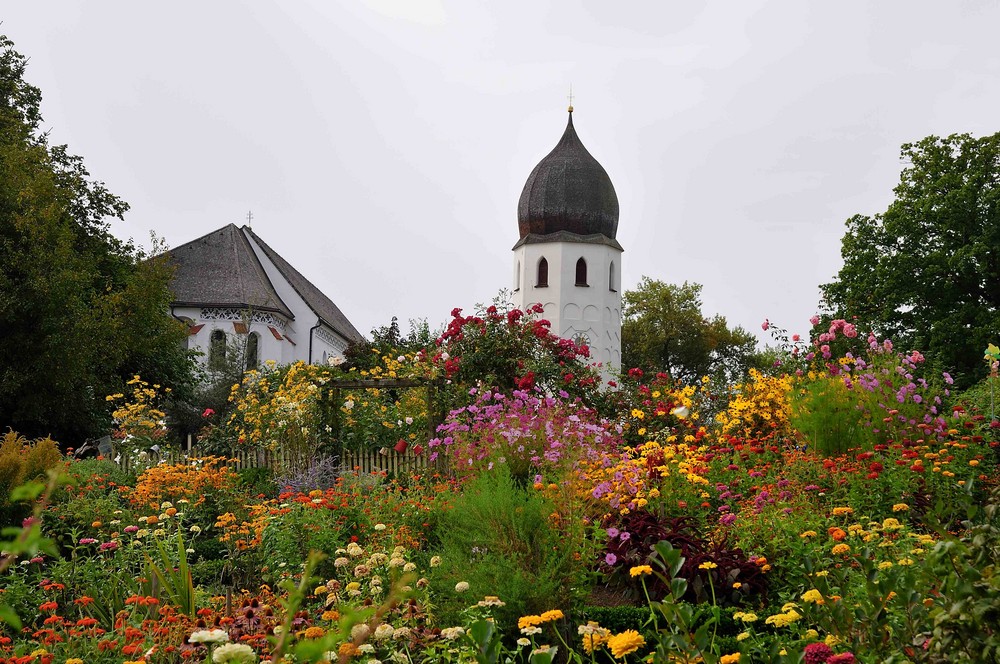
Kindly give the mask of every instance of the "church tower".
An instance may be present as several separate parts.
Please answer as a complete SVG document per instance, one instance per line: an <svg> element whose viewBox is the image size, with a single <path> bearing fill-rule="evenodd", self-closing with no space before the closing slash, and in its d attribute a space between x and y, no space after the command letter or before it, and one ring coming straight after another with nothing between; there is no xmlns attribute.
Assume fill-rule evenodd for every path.
<svg viewBox="0 0 1000 664"><path fill-rule="evenodd" d="M536 303L542 304L553 333L589 345L592 361L601 362L605 377L619 371L621 363L621 260L623 249L616 239L619 215L617 195L607 172L582 144L575 130L570 105L568 124L562 137L553 150L534 167L525 184L518 205L519 240L514 246L514 305L524 309Z"/></svg>

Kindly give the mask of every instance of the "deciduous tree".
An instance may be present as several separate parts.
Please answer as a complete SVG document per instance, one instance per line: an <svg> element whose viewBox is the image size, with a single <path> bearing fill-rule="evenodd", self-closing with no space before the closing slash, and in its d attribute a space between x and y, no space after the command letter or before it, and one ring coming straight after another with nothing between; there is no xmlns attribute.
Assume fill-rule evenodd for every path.
<svg viewBox="0 0 1000 664"><path fill-rule="evenodd" d="M902 146L903 169L893 202L883 214L851 216L841 245L844 264L833 282L821 286L824 304L834 317L847 318L855 316L862 332L869 328L881 337L892 337L899 348L922 350L934 371L950 371L960 386L971 385L984 375L983 350L1000 335L1000 134L978 138L965 134L941 138L934 136Z"/></svg>
<svg viewBox="0 0 1000 664"><path fill-rule="evenodd" d="M0 37L0 332L0 427L11 427L31 437L51 434L65 444L106 432L110 411L103 397L119 390L126 379L137 372L151 381L184 384L191 370L182 344L186 330L168 315L170 271L163 261L147 260L140 250L111 236L107 219L122 217L129 206L99 182L92 180L80 157L71 155L64 146L51 146L41 127L40 91L24 80L26 60L6 37Z"/></svg>
<svg viewBox="0 0 1000 664"><path fill-rule="evenodd" d="M663 372L680 381L690 383L706 375L724 384L742 377L749 367L756 366L756 338L741 327L730 328L724 316L705 317L701 310L701 285L686 282L680 286L644 277L637 288L624 293L622 335L623 368L638 367L647 372Z"/></svg>

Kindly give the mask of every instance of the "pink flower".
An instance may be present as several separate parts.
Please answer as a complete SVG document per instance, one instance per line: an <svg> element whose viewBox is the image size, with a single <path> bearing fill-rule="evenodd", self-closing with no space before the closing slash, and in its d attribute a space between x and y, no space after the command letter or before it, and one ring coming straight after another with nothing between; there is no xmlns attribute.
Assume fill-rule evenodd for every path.
<svg viewBox="0 0 1000 664"><path fill-rule="evenodd" d="M99 551L115 551L118 547L118 542L113 541L102 543L99 547Z"/></svg>
<svg viewBox="0 0 1000 664"><path fill-rule="evenodd" d="M767 331L769 327L769 320L765 318L765 321L761 324L762 330Z"/></svg>
<svg viewBox="0 0 1000 664"><path fill-rule="evenodd" d="M809 319L809 321L813 326L818 325L820 319L818 315L815 315Z"/></svg>
<svg viewBox="0 0 1000 664"><path fill-rule="evenodd" d="M844 335L849 338L853 338L857 337L857 328L852 324L848 323L844 325L843 332Z"/></svg>
<svg viewBox="0 0 1000 664"><path fill-rule="evenodd" d="M79 544L84 545L93 544L99 541L93 538L83 538L79 540Z"/></svg>
<svg viewBox="0 0 1000 664"><path fill-rule="evenodd" d="M792 336L792 340L793 342L797 342L800 341L800 335L798 334L793 334Z"/></svg>
<svg viewBox="0 0 1000 664"><path fill-rule="evenodd" d="M202 416L203 418L207 418L215 414L215 411L211 408L206 408L203 413Z"/></svg>

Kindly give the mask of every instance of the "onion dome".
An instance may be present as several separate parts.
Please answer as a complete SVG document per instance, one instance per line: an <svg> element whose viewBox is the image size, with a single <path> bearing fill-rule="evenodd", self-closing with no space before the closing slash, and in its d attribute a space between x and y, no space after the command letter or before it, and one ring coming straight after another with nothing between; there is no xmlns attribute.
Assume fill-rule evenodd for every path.
<svg viewBox="0 0 1000 664"><path fill-rule="evenodd" d="M574 128L570 106L568 124L562 138L552 151L536 165L525 184L518 203L519 244L523 243L528 235L572 234L582 236L601 235L610 240L615 240L619 216L619 203L614 187L606 171L582 144Z"/></svg>

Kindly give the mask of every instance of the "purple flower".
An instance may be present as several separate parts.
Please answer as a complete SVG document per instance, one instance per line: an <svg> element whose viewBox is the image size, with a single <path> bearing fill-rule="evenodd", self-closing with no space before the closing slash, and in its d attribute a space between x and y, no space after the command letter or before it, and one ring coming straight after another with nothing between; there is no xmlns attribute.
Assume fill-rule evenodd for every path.
<svg viewBox="0 0 1000 664"><path fill-rule="evenodd" d="M621 532L620 536L620 540L624 542L624 541L628 541L631 537L629 532Z"/></svg>
<svg viewBox="0 0 1000 664"><path fill-rule="evenodd" d="M610 566L616 565L617 560L617 556L613 553L607 553L605 557L605 562Z"/></svg>
<svg viewBox="0 0 1000 664"><path fill-rule="evenodd" d="M720 518L720 523L727 526L733 524L737 519L737 515L733 513L729 513L724 515Z"/></svg>
<svg viewBox="0 0 1000 664"><path fill-rule="evenodd" d="M606 531L609 538L615 538L619 536L619 531L617 528L611 527Z"/></svg>

